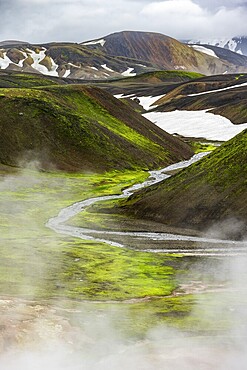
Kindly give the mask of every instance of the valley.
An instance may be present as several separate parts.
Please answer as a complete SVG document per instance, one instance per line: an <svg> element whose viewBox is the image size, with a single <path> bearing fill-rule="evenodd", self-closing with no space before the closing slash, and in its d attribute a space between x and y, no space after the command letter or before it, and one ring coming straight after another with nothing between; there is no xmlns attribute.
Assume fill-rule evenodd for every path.
<svg viewBox="0 0 247 370"><path fill-rule="evenodd" d="M154 361L161 366L178 366L186 354L186 363L192 368L202 358L210 369L216 358L224 362L228 356L235 356L235 349L224 351L234 343L236 347L244 334L239 333L245 314L246 295L243 283L246 279L244 250L239 257L234 245L227 255L227 244L223 253L198 255L191 250L191 255L184 254L179 240L180 251L173 251L172 240L168 241L170 252L166 253L152 253L122 248L97 240L86 238L80 239L74 235L58 234L44 226L49 217L55 217L61 209L83 198L120 193L121 189L147 179L147 173L130 171L97 175L41 173L33 169L8 170L8 176L5 169L1 174L1 218L2 267L0 276L1 296L1 363L14 367L17 359L19 366L25 366L27 355L43 366L52 366L56 369L65 369L78 366L82 362L93 369L106 364L117 366L121 359L122 365L134 368L145 362L150 368ZM100 228L114 224L117 231L122 224L120 220L98 222L90 213L85 222ZM160 224L139 222L135 224L130 220L132 230L136 228L163 231ZM189 350L188 344L193 345L197 352ZM42 362L40 356L40 348L42 348ZM135 245L141 242L137 237ZM234 277L237 268L238 278Z"/></svg>
<svg viewBox="0 0 247 370"><path fill-rule="evenodd" d="M125 32L78 44L13 45L0 55L0 226L1 263L0 272L0 366L13 370L27 368L27 359L39 369L45 368L54 370L81 369L121 369L196 369L229 368L237 355L245 361L246 313L246 143L247 131L246 100L247 78L244 67L244 55L241 60L242 66L231 64L232 72L224 74L227 62L193 49L163 35ZM171 48L165 53L180 57L171 64L161 65L162 55L154 59L155 52L145 50L145 42L149 45L156 42ZM198 58L198 69L189 64L180 70L173 67L186 55L190 61ZM144 52L141 56L135 51L138 44Z"/></svg>

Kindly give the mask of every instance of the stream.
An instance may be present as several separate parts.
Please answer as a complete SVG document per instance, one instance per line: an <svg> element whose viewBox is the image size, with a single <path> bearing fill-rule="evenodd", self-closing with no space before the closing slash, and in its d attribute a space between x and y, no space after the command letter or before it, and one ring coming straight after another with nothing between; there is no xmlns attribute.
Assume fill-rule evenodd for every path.
<svg viewBox="0 0 247 370"><path fill-rule="evenodd" d="M46 226L57 233L68 235L86 240L92 240L98 242L103 242L116 247L132 249L137 251L157 253L177 253L189 256L232 256L241 255L246 253L246 242L221 239L217 239L200 236L185 235L162 232L148 232L100 230L67 225L66 222L76 215L95 203L101 201L113 200L127 198L136 191L142 188L147 187L166 179L172 175L169 172L185 168L203 158L209 152L204 152L195 155L188 160L179 162L175 164L166 167L160 170L149 171L150 175L148 179L142 183L136 184L128 188L123 190L121 195L117 195L101 196L84 200L73 204L61 210L57 216L48 220ZM130 238L138 243L142 240L149 240L149 246L152 242L158 245L157 249L155 246L147 248L137 248L129 243ZM172 242L171 246L166 247L168 241ZM184 248L179 244L186 243ZM162 246L162 241L167 243ZM127 238L126 242L122 241Z"/></svg>

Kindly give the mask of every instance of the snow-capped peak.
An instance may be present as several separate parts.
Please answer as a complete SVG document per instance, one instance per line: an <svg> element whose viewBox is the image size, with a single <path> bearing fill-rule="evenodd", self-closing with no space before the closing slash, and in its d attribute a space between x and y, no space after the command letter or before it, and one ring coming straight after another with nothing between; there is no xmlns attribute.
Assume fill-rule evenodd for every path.
<svg viewBox="0 0 247 370"><path fill-rule="evenodd" d="M209 45L215 46L227 49L234 52L244 55L247 55L247 36L237 36L235 37L229 38L225 38L205 39L201 39L187 40L186 43L188 44Z"/></svg>

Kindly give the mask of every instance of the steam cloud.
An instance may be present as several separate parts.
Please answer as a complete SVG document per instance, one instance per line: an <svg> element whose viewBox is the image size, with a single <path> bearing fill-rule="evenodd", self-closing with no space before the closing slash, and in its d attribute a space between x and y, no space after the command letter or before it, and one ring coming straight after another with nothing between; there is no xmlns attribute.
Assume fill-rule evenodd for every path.
<svg viewBox="0 0 247 370"><path fill-rule="evenodd" d="M126 334L133 324L128 315L129 307L119 309L117 305L109 304L102 306L94 304L67 302L65 306L60 302L41 302L24 300L8 297L0 297L0 369L17 370L112 370L192 370L205 369L230 370L234 369L241 370L246 369L247 357L247 305L247 257L242 257L222 258L217 275L225 282L223 291L212 292L207 299L202 299L204 295L197 295L197 300L191 313L191 330L178 330L169 325L164 325L151 328L140 338ZM14 174L5 177L0 184L0 191L11 190L16 191L24 186L29 181L39 182L41 180L28 178L28 172L22 171L18 176ZM215 335L210 330L209 335L201 335L193 324L194 318L199 316L202 322L206 323L212 320L216 323L225 317L227 329L215 331ZM240 233L244 224L229 219L225 224L217 225L208 232L208 236L227 236L230 228L231 233ZM126 323L125 334L118 329L118 322ZM1 209L9 207L9 203L1 202ZM210 259L205 259L205 269L207 269ZM27 269L25 278L29 279L29 273ZM8 211L15 213L14 209Z"/></svg>

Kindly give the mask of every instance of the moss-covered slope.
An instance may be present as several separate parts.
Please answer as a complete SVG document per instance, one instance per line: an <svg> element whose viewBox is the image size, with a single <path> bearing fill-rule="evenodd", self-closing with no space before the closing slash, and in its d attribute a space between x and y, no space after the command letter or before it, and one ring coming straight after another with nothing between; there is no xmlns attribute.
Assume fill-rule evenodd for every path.
<svg viewBox="0 0 247 370"><path fill-rule="evenodd" d="M47 86L54 85L63 84L67 83L63 79L55 77L39 75L38 74L21 72L0 70L0 88L30 88L40 86Z"/></svg>
<svg viewBox="0 0 247 370"><path fill-rule="evenodd" d="M246 201L247 195L247 129L223 145L208 156L200 161L167 180L135 194L122 204L121 210L136 217L153 220L175 226L204 230L208 227L213 225L217 221L223 221L230 218L238 219L247 224L247 205Z"/></svg>
<svg viewBox="0 0 247 370"><path fill-rule="evenodd" d="M191 155L191 150L187 145L164 132L106 92L96 88L72 85L68 86L54 86L37 89L0 89L0 163L17 166L31 160L39 161L42 168L54 168L75 171L85 170L102 171L109 169L136 168L151 168L163 165Z"/></svg>

